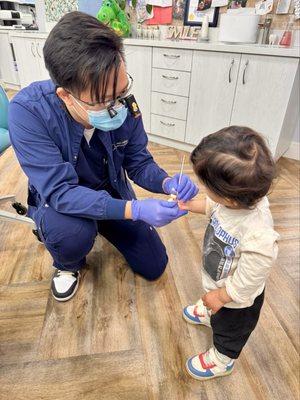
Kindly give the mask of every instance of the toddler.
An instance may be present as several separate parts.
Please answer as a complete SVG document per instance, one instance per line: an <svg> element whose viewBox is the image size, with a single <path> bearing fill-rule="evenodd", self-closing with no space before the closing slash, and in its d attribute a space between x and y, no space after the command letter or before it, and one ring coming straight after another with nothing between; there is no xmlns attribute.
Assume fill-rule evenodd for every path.
<svg viewBox="0 0 300 400"><path fill-rule="evenodd" d="M196 304L185 307L183 311L184 320L192 324L209 326L213 331L213 346L205 352L190 358L186 364L187 370L193 378L204 380L230 374L233 369L235 361L239 356L251 333L255 329L263 302L266 279L277 256L277 240L279 236L274 230L272 217L267 196L276 172L274 161L263 138L251 129L244 127L232 126L223 129L204 138L191 154L191 160L195 172L206 195L206 199L197 199L178 204L181 209L209 215L210 220L204 236L202 279L204 289L206 293Z"/></svg>

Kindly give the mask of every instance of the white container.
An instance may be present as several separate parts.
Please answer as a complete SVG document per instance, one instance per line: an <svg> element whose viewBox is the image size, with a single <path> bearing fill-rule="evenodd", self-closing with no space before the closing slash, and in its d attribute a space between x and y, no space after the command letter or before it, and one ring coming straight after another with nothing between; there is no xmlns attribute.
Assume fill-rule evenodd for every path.
<svg viewBox="0 0 300 400"><path fill-rule="evenodd" d="M220 20L219 41L233 43L256 43L257 39L258 25L260 19L259 15L246 15L240 14L235 15L229 14L222 14Z"/></svg>

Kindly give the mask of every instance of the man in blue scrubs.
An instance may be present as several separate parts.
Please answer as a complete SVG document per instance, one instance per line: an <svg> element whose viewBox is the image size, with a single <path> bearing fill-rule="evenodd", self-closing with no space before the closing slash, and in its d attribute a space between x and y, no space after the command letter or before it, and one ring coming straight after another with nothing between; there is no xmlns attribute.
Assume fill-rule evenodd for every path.
<svg viewBox="0 0 300 400"><path fill-rule="evenodd" d="M126 73L122 41L114 32L91 16L78 12L72 12L63 17L49 35L44 47L44 58L51 80L34 83L19 92L10 103L9 114L9 126L11 141L21 166L29 179L28 214L35 222L41 238L53 258L53 265L56 269L52 281L52 295L59 301L66 301L74 295L78 287L80 276L79 270L85 265L85 258L93 246L95 238L98 233L108 239L124 256L133 271L150 280L156 279L163 273L168 260L165 248L153 226L164 226L185 213L178 209L177 203L153 199L137 200L126 175L138 185L152 192L169 194L175 190L178 194L178 199L185 201L195 196L198 190L191 180L184 175L179 183L179 174L171 177L155 163L147 148L147 138L141 118L131 114L126 101L133 79Z"/></svg>

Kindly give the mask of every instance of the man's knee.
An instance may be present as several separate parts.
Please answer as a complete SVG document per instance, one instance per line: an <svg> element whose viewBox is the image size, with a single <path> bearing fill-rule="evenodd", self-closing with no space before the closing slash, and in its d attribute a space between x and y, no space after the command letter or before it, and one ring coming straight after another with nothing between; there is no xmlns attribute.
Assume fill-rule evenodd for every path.
<svg viewBox="0 0 300 400"><path fill-rule="evenodd" d="M88 221L88 223L84 222L81 226L80 230L75 233L67 234L60 239L58 257L57 261L61 263L66 263L75 262L81 259L87 255L93 247L96 234L94 234L92 227Z"/></svg>
<svg viewBox="0 0 300 400"><path fill-rule="evenodd" d="M144 268L142 276L146 279L150 281L152 281L156 280L161 277L161 276L164 272L168 263L168 257L166 251L161 257L160 259L152 260L147 267L147 268L148 269Z"/></svg>
<svg viewBox="0 0 300 400"><path fill-rule="evenodd" d="M41 226L43 233L45 244L48 249L51 253L54 253L56 261L62 263L67 263L74 262L86 256L93 246L95 238L97 234L97 230L95 221L87 219L68 216L57 213L49 208L49 209L43 219Z"/></svg>
<svg viewBox="0 0 300 400"><path fill-rule="evenodd" d="M158 234L154 228L148 226L143 232L144 233L140 232L139 238L143 241L142 249L139 255L135 261L136 266L132 268L141 275L147 280L152 281L158 279L164 272L166 268L168 262L168 258L167 254L166 249Z"/></svg>

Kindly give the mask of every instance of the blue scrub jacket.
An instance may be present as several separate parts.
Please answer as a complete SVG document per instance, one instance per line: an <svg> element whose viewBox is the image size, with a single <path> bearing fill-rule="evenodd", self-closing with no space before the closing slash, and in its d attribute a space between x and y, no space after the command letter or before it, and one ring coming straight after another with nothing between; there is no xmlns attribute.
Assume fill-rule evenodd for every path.
<svg viewBox="0 0 300 400"><path fill-rule="evenodd" d="M55 93L56 88L52 80L33 83L20 91L10 103L8 120L11 142L21 166L29 180L29 216L33 216L45 207L49 206L60 213L93 219L123 219L126 201L135 198L135 193L126 177L125 170L130 179L140 186L152 192L163 193L162 182L169 175L155 163L147 148L148 139L144 129L141 116L136 119L129 113L123 125L114 131L102 132L99 136L107 151L110 184L120 194L121 200L112 198L105 190L96 191L79 185L78 176L75 169L84 127L73 119L66 110L63 103Z"/></svg>

